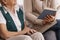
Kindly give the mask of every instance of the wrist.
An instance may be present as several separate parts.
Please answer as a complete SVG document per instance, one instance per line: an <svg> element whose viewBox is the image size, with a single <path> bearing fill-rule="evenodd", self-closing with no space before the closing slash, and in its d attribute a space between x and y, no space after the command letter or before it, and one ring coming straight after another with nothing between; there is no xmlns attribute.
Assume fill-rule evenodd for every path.
<svg viewBox="0 0 60 40"><path fill-rule="evenodd" d="M44 20L41 22L44 24L46 24L46 21Z"/></svg>
<svg viewBox="0 0 60 40"><path fill-rule="evenodd" d="M21 31L17 33L20 35L23 35L27 33L25 31Z"/></svg>

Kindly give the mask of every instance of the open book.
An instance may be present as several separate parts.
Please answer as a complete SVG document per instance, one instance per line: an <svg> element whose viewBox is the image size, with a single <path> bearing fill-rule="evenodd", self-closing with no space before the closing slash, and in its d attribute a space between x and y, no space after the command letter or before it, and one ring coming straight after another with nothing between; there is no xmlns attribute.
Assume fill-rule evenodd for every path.
<svg viewBox="0 0 60 40"><path fill-rule="evenodd" d="M48 15L50 15L55 16L56 12L56 10L49 8L45 8L38 18L39 19L43 19Z"/></svg>

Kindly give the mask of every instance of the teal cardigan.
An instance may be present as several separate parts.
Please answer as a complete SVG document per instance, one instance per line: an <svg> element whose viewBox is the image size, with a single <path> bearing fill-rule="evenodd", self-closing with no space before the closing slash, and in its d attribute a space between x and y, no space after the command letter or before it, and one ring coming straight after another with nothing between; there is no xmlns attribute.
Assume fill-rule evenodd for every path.
<svg viewBox="0 0 60 40"><path fill-rule="evenodd" d="M8 30L9 31L13 31L17 32L17 29L15 24L12 18L9 13L10 12L5 13L3 7L0 7L0 11L1 11L3 15L6 20L6 26ZM23 12L20 8L18 12L17 10L17 14L19 19L21 23L21 28L23 31L24 27L24 21Z"/></svg>

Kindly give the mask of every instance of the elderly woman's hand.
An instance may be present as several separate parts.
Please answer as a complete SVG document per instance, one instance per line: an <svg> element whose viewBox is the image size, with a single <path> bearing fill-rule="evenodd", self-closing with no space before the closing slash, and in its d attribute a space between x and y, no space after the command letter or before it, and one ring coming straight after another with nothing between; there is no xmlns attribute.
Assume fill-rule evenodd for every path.
<svg viewBox="0 0 60 40"><path fill-rule="evenodd" d="M37 31L28 27L25 27L23 30L24 33L30 35L36 32L37 32Z"/></svg>

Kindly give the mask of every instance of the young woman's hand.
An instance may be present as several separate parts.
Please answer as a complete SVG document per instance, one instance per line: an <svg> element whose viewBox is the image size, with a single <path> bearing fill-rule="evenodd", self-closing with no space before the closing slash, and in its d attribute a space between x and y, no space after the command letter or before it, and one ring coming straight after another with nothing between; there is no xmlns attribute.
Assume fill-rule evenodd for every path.
<svg viewBox="0 0 60 40"><path fill-rule="evenodd" d="M44 18L43 23L44 24L50 23L54 21L55 19L55 17L51 15L46 15L48 16Z"/></svg>

